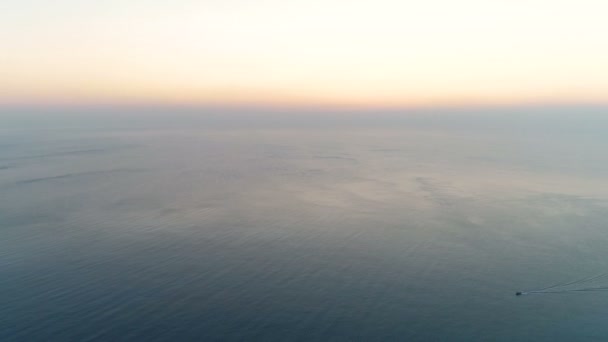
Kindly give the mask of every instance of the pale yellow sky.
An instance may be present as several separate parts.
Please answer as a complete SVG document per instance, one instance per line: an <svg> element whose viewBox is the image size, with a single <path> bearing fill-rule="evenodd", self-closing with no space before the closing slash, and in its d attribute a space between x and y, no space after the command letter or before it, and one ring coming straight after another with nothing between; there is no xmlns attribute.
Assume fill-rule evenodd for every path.
<svg viewBox="0 0 608 342"><path fill-rule="evenodd" d="M608 0L424 0L283 0L147 1L5 0L0 6L0 103L125 103L226 104L385 106L451 105L530 103L608 103Z"/></svg>

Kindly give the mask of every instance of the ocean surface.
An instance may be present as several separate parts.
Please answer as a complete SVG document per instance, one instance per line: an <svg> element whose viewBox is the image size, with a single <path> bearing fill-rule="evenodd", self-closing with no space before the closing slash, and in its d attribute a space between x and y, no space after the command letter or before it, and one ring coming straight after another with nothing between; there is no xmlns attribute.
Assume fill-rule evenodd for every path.
<svg viewBox="0 0 608 342"><path fill-rule="evenodd" d="M352 118L345 114L328 119L244 116L228 119L216 115L212 119L147 116L141 113L130 118L95 116L5 120L0 126L0 341L585 341L608 341L608 292L550 294L515 297L515 291L528 290L608 272L608 120L569 113L556 118L546 115L480 117Z"/></svg>

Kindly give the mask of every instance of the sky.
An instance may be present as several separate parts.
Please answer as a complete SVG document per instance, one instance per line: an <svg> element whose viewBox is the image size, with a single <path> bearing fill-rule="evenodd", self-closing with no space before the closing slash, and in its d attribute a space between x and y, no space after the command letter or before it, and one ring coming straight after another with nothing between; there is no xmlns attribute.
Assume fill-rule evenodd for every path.
<svg viewBox="0 0 608 342"><path fill-rule="evenodd" d="M222 0L115 0L95 1L73 0L5 0L0 3L0 105L31 104L147 104L388 107L529 104L608 104L608 2L604 0Z"/></svg>

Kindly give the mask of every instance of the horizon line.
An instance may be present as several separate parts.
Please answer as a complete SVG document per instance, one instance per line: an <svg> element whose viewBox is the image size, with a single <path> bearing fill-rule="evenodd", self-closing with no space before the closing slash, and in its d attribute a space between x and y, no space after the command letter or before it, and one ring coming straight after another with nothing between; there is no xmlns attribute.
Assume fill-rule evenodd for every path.
<svg viewBox="0 0 608 342"><path fill-rule="evenodd" d="M0 103L0 112L5 110L36 111L44 110L51 111L96 110L147 110L160 111L164 110L191 111L207 111L211 110L236 111L244 111L242 110L277 112L281 111L298 112L333 112L337 113L346 112L358 113L375 112L421 112L434 111L491 110L526 109L556 109L575 108L608 109L608 102L592 101L569 101L559 102L525 101L498 103L433 103L413 105L367 105L345 104L283 104L261 103L189 103L153 102L149 101L143 102L109 102L92 102L88 103L80 102L67 103L53 102L30 102Z"/></svg>

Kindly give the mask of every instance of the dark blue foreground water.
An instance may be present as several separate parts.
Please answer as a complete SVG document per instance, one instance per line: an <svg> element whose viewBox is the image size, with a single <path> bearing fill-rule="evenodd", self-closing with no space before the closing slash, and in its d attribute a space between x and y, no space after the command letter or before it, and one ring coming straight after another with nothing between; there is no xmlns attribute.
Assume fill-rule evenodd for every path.
<svg viewBox="0 0 608 342"><path fill-rule="evenodd" d="M56 124L53 128L8 125L0 129L0 341L607 341L608 293L581 293L516 297L513 293L608 271L608 140L592 132L546 131L538 124L532 131L461 126L407 124L341 125L339 120L324 128L307 125L210 125L174 124L170 127L130 124L99 127L99 122L76 126Z"/></svg>

